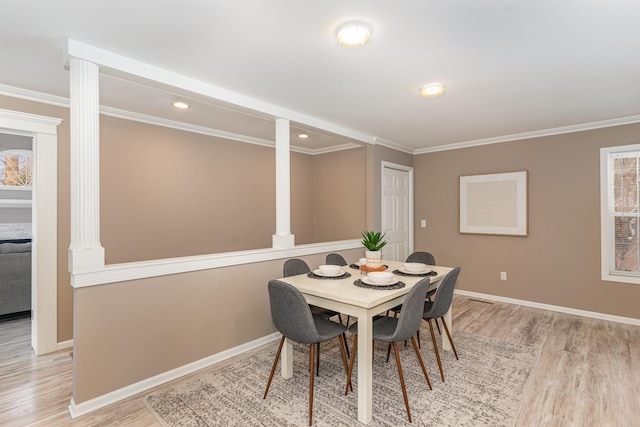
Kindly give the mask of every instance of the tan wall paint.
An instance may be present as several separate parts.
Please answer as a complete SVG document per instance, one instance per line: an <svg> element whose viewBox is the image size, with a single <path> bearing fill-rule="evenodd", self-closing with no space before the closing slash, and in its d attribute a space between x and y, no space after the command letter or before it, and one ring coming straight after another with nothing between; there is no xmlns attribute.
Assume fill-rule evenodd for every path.
<svg viewBox="0 0 640 427"><path fill-rule="evenodd" d="M332 241L359 238L361 233L366 227L366 214L367 210L366 197L366 150L364 147L314 156L313 209L313 233L315 242Z"/></svg>
<svg viewBox="0 0 640 427"><path fill-rule="evenodd" d="M76 323L74 355L74 401L78 404L234 347L265 336L275 331L272 324L266 285L270 279L281 277L284 259L247 265L210 270L76 289ZM325 262L325 253L302 257L313 268ZM350 262L354 262L362 255L360 249L339 252Z"/></svg>
<svg viewBox="0 0 640 427"><path fill-rule="evenodd" d="M433 252L439 265L461 265L462 271L458 287L465 290L626 317L640 318L640 285L600 281L600 214L599 147L640 143L640 125L629 125L582 132L415 156L415 220L427 219L428 228L416 228L414 248ZM529 237L517 237L477 235L463 235L459 233L459 176L514 171L528 170L529 180ZM500 281L500 271L507 271L508 281Z"/></svg>
<svg viewBox="0 0 640 427"><path fill-rule="evenodd" d="M313 203L313 190L314 156L311 155L292 152L290 160L291 177L290 181L291 201L291 231L295 237L295 244L298 245L312 243L316 242L313 233L313 223L314 219L313 212L314 208Z"/></svg>
<svg viewBox="0 0 640 427"><path fill-rule="evenodd" d="M70 275L68 271L68 260L67 253L70 242L70 183L70 176L69 172L70 156L69 110L65 108L18 99L4 96L0 96L0 108L15 111L58 118L63 120L58 127L57 144L58 150L57 154L58 184L57 205L58 203L57 226L58 249L57 264L57 342L62 342L72 339L73 333L73 293L70 284Z"/></svg>
<svg viewBox="0 0 640 427"><path fill-rule="evenodd" d="M107 264L253 249L270 248L275 230L275 161L273 148L238 142L102 116L101 123L101 236Z"/></svg>

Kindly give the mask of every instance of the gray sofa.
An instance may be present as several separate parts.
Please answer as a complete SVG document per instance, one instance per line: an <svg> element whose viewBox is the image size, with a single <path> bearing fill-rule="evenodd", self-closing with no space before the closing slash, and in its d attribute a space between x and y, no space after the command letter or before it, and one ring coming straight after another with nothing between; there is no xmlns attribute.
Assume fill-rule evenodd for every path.
<svg viewBox="0 0 640 427"><path fill-rule="evenodd" d="M31 261L32 257L30 241L0 241L0 316L31 310Z"/></svg>

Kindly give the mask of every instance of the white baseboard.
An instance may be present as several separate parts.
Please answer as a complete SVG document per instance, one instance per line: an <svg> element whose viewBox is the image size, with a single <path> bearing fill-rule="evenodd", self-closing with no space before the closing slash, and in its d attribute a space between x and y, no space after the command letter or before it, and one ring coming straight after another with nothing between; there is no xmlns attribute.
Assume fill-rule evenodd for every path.
<svg viewBox="0 0 640 427"><path fill-rule="evenodd" d="M72 348L73 346L73 340L66 340L68 341L58 342L57 344L57 348L56 346L57 351L65 349Z"/></svg>
<svg viewBox="0 0 640 427"><path fill-rule="evenodd" d="M620 323L628 324L636 326L640 326L640 319L605 314L605 313L594 312L547 304L498 296L462 290L457 289L453 292L460 295L481 299L518 305L541 309L592 318Z"/></svg>
<svg viewBox="0 0 640 427"><path fill-rule="evenodd" d="M281 335L277 332L272 334L224 351L169 371L144 380L95 398L88 401L76 404L72 397L68 408L71 418L75 418L102 408L137 394L141 393L168 382L192 373L259 347L269 343L280 339Z"/></svg>

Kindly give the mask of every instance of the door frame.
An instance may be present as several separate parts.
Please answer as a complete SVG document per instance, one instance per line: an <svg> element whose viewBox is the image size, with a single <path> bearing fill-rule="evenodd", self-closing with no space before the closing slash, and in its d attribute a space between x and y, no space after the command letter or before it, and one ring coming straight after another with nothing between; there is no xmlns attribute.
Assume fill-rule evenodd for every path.
<svg viewBox="0 0 640 427"><path fill-rule="evenodd" d="M382 216L384 215L385 209L384 187L383 185L385 169L392 169L407 172L409 180L409 204L407 212L407 219L409 228L408 245L409 254L414 251L414 171L413 167L408 166L386 161L381 161L380 190L380 194L381 200L380 205L381 209L380 214L380 224L384 223Z"/></svg>
<svg viewBox="0 0 640 427"><path fill-rule="evenodd" d="M32 317L31 339L32 346L36 355L58 351L57 332L57 167L57 126L63 121L60 119L20 112L0 109L0 132L31 137L33 142L32 148L34 157L34 175L32 193Z"/></svg>

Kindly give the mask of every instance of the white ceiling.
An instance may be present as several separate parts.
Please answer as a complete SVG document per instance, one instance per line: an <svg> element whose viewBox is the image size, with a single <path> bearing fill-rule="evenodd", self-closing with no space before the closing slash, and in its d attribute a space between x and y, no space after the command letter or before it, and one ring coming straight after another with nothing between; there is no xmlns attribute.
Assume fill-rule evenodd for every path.
<svg viewBox="0 0 640 427"><path fill-rule="evenodd" d="M640 0L405 0L399 3L388 0L234 0L0 0L0 84L68 98L70 77L63 65L64 51L68 38L186 76L367 136L371 140L417 153L450 144L460 145L537 134L553 129L592 127L602 123L640 121ZM239 114L233 106L218 107L214 101L193 96L191 110L174 112L169 106L170 100L185 94L169 90L151 89L110 76L101 80L101 103L107 106L245 135L262 140L274 140L273 119L261 113ZM367 22L374 28L369 45L359 49L341 48L334 39L335 29L351 18ZM350 141L312 128L309 142L291 141L296 145L317 148ZM418 93L422 84L435 81L445 83L448 93L436 99L421 98ZM295 122L293 133L309 127Z"/></svg>

